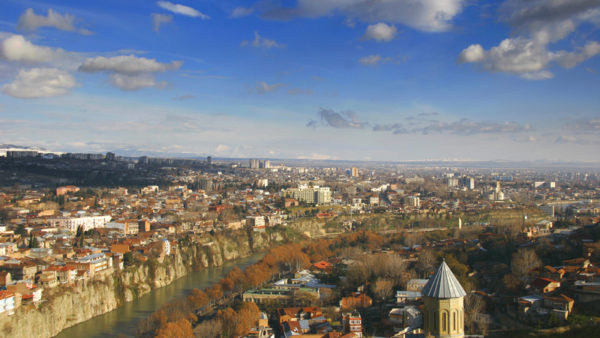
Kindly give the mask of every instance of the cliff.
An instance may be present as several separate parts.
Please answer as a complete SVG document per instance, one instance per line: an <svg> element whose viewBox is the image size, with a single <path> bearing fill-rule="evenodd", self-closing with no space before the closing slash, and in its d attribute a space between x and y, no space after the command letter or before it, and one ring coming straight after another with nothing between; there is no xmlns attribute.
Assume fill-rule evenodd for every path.
<svg viewBox="0 0 600 338"><path fill-rule="evenodd" d="M244 233L234 233L226 235L207 236L204 240L193 243L182 243L172 250L172 254L164 258L162 262L154 258L112 273L105 273L93 279L70 286L60 286L44 291L43 301L36 307L32 305L22 306L12 316L0 315L0 331L3 335L17 338L42 337L50 337L58 334L64 329L115 309L125 303L166 285L194 270L221 265L225 262L249 256L254 252L268 249L271 245L282 240L283 236L278 233L253 233L251 238Z"/></svg>

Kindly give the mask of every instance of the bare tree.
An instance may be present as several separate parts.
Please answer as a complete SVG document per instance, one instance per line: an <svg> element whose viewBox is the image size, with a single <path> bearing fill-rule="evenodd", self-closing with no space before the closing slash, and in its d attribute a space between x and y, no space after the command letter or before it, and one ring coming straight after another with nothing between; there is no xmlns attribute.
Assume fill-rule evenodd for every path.
<svg viewBox="0 0 600 338"><path fill-rule="evenodd" d="M478 315L482 314L485 310L485 302L483 298L479 295L473 293L469 293L464 299L465 313L465 325L468 332L473 333L477 332L479 333L486 334L483 332L487 332L487 324L481 320L477 321Z"/></svg>
<svg viewBox="0 0 600 338"><path fill-rule="evenodd" d="M219 319L215 318L216 319L201 321L194 329L194 333L196 337L208 338L219 337L222 332L222 323Z"/></svg>
<svg viewBox="0 0 600 338"><path fill-rule="evenodd" d="M529 271L534 268L538 267L542 265L541 261L533 249L527 248L522 248L515 252L512 257L511 270L513 275L522 282L525 282L527 279Z"/></svg>
<svg viewBox="0 0 600 338"><path fill-rule="evenodd" d="M383 278L378 278L374 284L373 289L374 294L385 303L386 299L393 295L393 290L394 282L391 280Z"/></svg>
<svg viewBox="0 0 600 338"><path fill-rule="evenodd" d="M433 271L436 260L433 250L429 249L425 249L419 253L418 262L418 267L422 274L427 276L428 275Z"/></svg>

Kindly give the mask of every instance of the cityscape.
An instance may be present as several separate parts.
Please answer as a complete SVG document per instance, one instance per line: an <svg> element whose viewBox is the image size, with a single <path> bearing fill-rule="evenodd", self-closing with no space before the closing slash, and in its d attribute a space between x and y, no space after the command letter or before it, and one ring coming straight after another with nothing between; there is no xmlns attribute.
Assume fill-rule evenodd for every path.
<svg viewBox="0 0 600 338"><path fill-rule="evenodd" d="M319 338L382 337L595 337L600 335L600 90L600 0L422 0L285 0L90 1L86 2L4 0L0 6L0 335L4 337L233 337L274 338L300 336Z"/></svg>

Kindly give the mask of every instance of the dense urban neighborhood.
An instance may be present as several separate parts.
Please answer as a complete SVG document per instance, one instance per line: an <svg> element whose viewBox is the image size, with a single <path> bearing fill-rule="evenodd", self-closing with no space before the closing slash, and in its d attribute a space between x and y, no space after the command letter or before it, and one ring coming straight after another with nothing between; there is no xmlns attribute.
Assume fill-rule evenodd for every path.
<svg viewBox="0 0 600 338"><path fill-rule="evenodd" d="M123 158L110 154L51 154L12 150L1 159L0 222L0 329L9 336L56 335L63 329L112 310L168 284L187 273L262 252L266 256L244 270L234 268L216 284L204 290L195 289L185 297L174 299L137 324L136 336L172 336L327 337L375 336L398 337L453 335L541 335L596 330L600 309L600 176L598 171L563 168L521 169L382 164L350 166L334 162L325 165L253 159L247 161L200 159ZM96 310L57 317L53 313L65 297L80 297ZM38 329L33 313L41 313L54 323L52 329ZM91 296L103 287L102 299ZM79 312L75 306L64 311Z"/></svg>

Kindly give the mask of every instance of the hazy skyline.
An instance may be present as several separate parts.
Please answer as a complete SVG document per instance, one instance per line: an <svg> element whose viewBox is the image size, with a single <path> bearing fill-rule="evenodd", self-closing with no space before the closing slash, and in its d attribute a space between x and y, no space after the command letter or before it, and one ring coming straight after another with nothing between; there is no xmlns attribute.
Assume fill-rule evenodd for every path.
<svg viewBox="0 0 600 338"><path fill-rule="evenodd" d="M495 1L427 0L420 1L312 0L284 1L93 1L76 3L5 0L0 10L0 143L40 146L57 151L103 152L130 149L228 157L257 157L403 161L437 159L598 161L597 150L600 145L600 33L600 0Z"/></svg>

